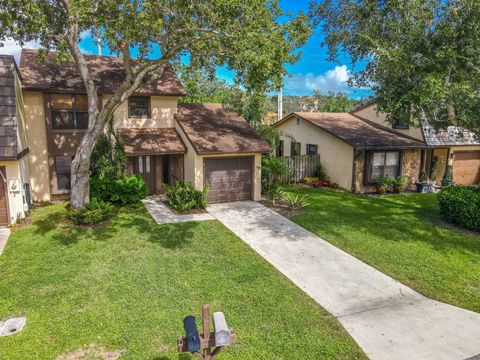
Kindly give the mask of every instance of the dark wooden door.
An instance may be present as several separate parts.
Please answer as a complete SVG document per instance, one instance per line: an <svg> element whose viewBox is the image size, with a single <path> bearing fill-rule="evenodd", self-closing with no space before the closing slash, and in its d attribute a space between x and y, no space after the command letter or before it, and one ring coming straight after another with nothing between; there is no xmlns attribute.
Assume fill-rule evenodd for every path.
<svg viewBox="0 0 480 360"><path fill-rule="evenodd" d="M133 172L142 176L149 190L149 194L153 194L155 191L155 169L154 156L145 155L147 156L137 156L133 158Z"/></svg>
<svg viewBox="0 0 480 360"><path fill-rule="evenodd" d="M458 184L469 185L476 184L480 182L480 151L465 151L461 152L455 152L455 158L453 162L453 181Z"/></svg>
<svg viewBox="0 0 480 360"><path fill-rule="evenodd" d="M209 188L209 192L207 196L207 201L211 203L236 201L252 199L252 167L253 165L252 158L215 158L213 159L204 159L204 182Z"/></svg>
<svg viewBox="0 0 480 360"><path fill-rule="evenodd" d="M1 171L0 178L0 225L7 225L8 223L8 213L7 196L6 191L7 185L5 181L6 177L6 171L5 166L0 166L0 173Z"/></svg>

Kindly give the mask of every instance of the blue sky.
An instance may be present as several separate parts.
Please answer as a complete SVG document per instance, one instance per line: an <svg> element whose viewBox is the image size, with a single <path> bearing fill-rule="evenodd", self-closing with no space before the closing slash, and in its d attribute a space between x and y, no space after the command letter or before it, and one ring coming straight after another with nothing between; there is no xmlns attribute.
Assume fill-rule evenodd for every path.
<svg viewBox="0 0 480 360"><path fill-rule="evenodd" d="M327 61L327 49L321 45L323 39L321 29L316 29L305 46L301 48L302 56L300 60L295 64L288 67L289 74L284 81L284 94L297 95L307 95L311 94L313 90L319 90L323 92L334 91L340 91L347 92L352 98L358 98L369 95L368 89L357 89L349 88L346 82L351 73L351 65L347 54L340 54L338 60L334 62ZM296 14L299 10L307 11L311 0L281 0L280 4L284 11ZM95 54L97 53L97 49L90 36L86 33L81 43L81 47L84 52ZM7 41L4 48L0 48L0 53L8 53L18 55L20 49L18 45L12 42ZM217 76L231 82L234 74L222 68L217 71ZM38 47L34 44L26 44L32 47Z"/></svg>

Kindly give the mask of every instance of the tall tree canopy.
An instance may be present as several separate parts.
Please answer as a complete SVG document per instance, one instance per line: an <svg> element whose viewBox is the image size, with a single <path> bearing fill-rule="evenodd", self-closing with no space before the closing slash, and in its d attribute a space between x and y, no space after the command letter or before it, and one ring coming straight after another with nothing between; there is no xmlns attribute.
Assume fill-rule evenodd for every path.
<svg viewBox="0 0 480 360"><path fill-rule="evenodd" d="M282 75L286 73L285 65L296 61L299 56L292 51L304 44L310 33L308 18L302 13L278 20L285 15L276 1L256 0L56 0L0 0L0 43L9 37L20 42L38 41L44 49L57 49L59 60L74 59L85 86L88 99L89 124L72 163L71 207L82 208L89 202L89 184L88 180L91 152L107 121L115 109L146 82L160 78L168 63L179 61L182 55L188 55L192 66L210 71L220 64L235 71L235 80L248 88L265 90L279 85ZM126 76L111 98L101 108L98 103L97 90L86 61L79 47L80 35L85 32L93 34L101 33L102 45L122 57ZM137 54L137 61L132 61L132 50Z"/></svg>
<svg viewBox="0 0 480 360"><path fill-rule="evenodd" d="M415 118L423 118L437 128L443 128L449 125L464 126L480 135L480 88L480 0L393 0L389 1L369 0L324 0L313 9L325 34L325 41L329 48L330 59L335 59L340 52L346 52L351 56L353 63L366 62L366 68L355 73L351 80L352 85L372 87L379 110L388 113L390 122L397 116L407 117L411 121Z"/></svg>

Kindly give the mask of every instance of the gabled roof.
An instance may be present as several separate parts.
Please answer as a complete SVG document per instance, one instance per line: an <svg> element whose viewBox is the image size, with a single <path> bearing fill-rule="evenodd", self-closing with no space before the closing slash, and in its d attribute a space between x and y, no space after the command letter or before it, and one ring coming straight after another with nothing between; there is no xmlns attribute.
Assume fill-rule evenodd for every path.
<svg viewBox="0 0 480 360"><path fill-rule="evenodd" d="M28 49L23 49L21 53L20 66L23 88L29 90L68 92L85 92L85 88L75 63L71 62L67 63L59 63L55 61L55 52L49 52L45 64L38 64L37 57L38 50ZM97 88L98 94L106 94L113 93L125 77L122 58L111 56L85 55L89 68ZM168 65L159 81L148 83L136 92L141 95L176 96L183 96L186 94L182 84L173 70ZM137 62L133 61L134 66Z"/></svg>
<svg viewBox="0 0 480 360"><path fill-rule="evenodd" d="M10 55L0 55L0 160L13 160L19 158L19 151L17 131L18 124L17 113L17 104L15 82L15 76L18 71L16 67L14 57Z"/></svg>
<svg viewBox="0 0 480 360"><path fill-rule="evenodd" d="M173 128L123 128L119 130L124 142L124 146L126 155L134 155L138 156L143 155L152 155L175 154L186 153L186 148L177 131Z"/></svg>
<svg viewBox="0 0 480 360"><path fill-rule="evenodd" d="M357 149L410 148L417 148L426 147L422 141L413 138L395 131L391 130L373 122L366 120L349 113L306 112L294 112L273 125L276 126L294 116L304 120L316 126L347 143Z"/></svg>
<svg viewBox="0 0 480 360"><path fill-rule="evenodd" d="M247 153L268 153L272 151L271 147L261 138L253 127L243 118L231 112L224 110L221 104L188 104L188 105L178 105L178 112L175 116L176 120L195 150L199 154Z"/></svg>
<svg viewBox="0 0 480 360"><path fill-rule="evenodd" d="M480 139L478 139L474 133L464 128L459 127L455 126L450 126L445 130L437 130L427 123L423 121L422 125L422 129L426 143L430 146L451 146L474 145L480 145Z"/></svg>

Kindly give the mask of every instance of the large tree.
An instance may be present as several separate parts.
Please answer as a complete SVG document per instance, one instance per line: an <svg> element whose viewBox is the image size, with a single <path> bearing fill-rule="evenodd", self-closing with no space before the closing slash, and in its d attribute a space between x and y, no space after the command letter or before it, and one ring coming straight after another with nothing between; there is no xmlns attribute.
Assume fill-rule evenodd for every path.
<svg viewBox="0 0 480 360"><path fill-rule="evenodd" d="M284 15L276 0L88 0L0 0L0 41L11 38L22 43L29 41L38 41L44 49L56 49L59 55L58 60L72 59L76 64L87 92L89 123L72 163L71 207L82 208L89 202L89 176L90 158L94 145L104 129L107 120L119 106L140 88L144 83L159 79L168 64L179 60L181 56L187 55L192 66L209 70L221 65L235 71L235 80L248 88L266 89L278 86L284 73L286 64L295 62L299 56L291 52L303 44L310 33L308 18L300 13L295 17L289 16L287 21L278 19ZM101 34L102 44L112 53L122 57L126 77L103 107L99 105L96 87L86 60L79 47L80 37L84 34ZM136 54L135 62L132 54Z"/></svg>
<svg viewBox="0 0 480 360"><path fill-rule="evenodd" d="M388 113L390 122L399 115L411 120L420 118L424 119L437 128L443 128L449 125L464 126L480 135L480 41L480 0L325 0L313 8L325 35L325 42L328 46L330 59L334 59L342 52L350 55L354 64L365 62L366 66L355 73L351 80L352 85L371 87L379 110Z"/></svg>

